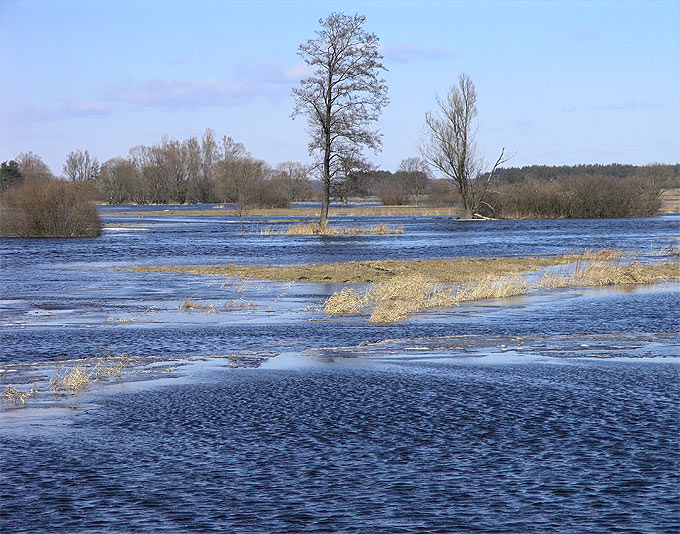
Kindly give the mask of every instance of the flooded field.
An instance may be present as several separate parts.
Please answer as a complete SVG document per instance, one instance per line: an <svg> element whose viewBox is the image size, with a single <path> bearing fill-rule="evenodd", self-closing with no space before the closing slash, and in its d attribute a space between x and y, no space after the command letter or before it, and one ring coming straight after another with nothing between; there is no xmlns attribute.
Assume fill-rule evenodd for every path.
<svg viewBox="0 0 680 534"><path fill-rule="evenodd" d="M285 225L281 217L250 217L243 236L237 217L190 215L190 207L175 215L122 216L130 207L102 208L107 227L102 238L75 240L1 240L0 387L39 391L22 403L4 403L0 412L1 532L458 532L671 532L680 528L680 340L680 289L676 281L648 286L558 289L504 299L477 301L422 313L391 325L373 325L363 317L332 318L323 313L323 303L340 285L259 281L172 272L134 272L133 265L294 265L358 260L520 256L552 256L600 246L626 250L649 262L678 240L680 216L668 215L650 219L463 222L450 217L337 218L332 224L372 226L381 222L404 227L404 234L333 237L260 235L260 229ZM76 394L48 391L49 378L77 360L90 367L100 358L126 356L126 370Z"/></svg>

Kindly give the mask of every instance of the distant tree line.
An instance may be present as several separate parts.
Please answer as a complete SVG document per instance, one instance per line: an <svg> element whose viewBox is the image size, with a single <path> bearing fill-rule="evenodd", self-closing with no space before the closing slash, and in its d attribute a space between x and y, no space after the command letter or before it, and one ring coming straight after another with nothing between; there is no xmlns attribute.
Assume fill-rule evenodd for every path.
<svg viewBox="0 0 680 534"><path fill-rule="evenodd" d="M294 201L310 198L313 194L310 182L310 168L300 163L287 161L272 168L264 161L255 158L247 152L244 145L226 136L218 141L213 131L208 128L201 138L190 137L182 142L166 137L152 146L138 145L130 149L128 156L109 159L102 164L86 150L76 150L69 153L63 167L62 179L69 182L89 184L95 197L100 201L112 204L139 204L232 203L244 207L287 207ZM0 169L0 191L26 180L57 178L38 156L30 152L3 163Z"/></svg>
<svg viewBox="0 0 680 534"><path fill-rule="evenodd" d="M614 164L582 164L570 166L555 166L535 165L518 168L500 168L496 170L494 177L496 184L502 184L507 183L512 184L527 181L556 181L575 176L605 176L620 179L639 177L650 181L660 188L665 189L680 187L680 164L669 165L656 163L643 166L612 163Z"/></svg>
<svg viewBox="0 0 680 534"><path fill-rule="evenodd" d="M105 162L94 181L105 202L112 204L134 203L138 204L233 203L245 207L287 207L291 202L309 197L309 169L299 162L283 162L272 169L265 161L257 159L247 152L243 144L235 141L230 137L224 136L218 141L213 131L208 128L200 139L192 137L181 142L170 138L163 138L160 143L151 146L137 145L130 150L127 158L114 158Z"/></svg>

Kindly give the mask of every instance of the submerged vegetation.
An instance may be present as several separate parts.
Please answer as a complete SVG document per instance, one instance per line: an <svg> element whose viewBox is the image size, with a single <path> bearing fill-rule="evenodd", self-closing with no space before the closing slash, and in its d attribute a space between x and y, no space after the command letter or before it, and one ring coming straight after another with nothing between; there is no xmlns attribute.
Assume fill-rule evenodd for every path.
<svg viewBox="0 0 680 534"><path fill-rule="evenodd" d="M318 223L296 223L280 230L275 230L268 226L260 231L261 235L288 235L292 236L311 235L321 235L325 236L336 235L376 235L403 234L404 230L402 226L395 227L391 227L381 223L371 227L363 227L359 226L349 227L344 226L340 227L327 226L323 227Z"/></svg>
<svg viewBox="0 0 680 534"><path fill-rule="evenodd" d="M460 284L446 285L430 280L418 274L395 277L390 280L371 284L363 291L350 288L344 288L330 296L325 302L324 311L330 316L347 315L369 315L369 322L381 324L392 323L406 319L413 313L434 309L451 307L463 302L512 297L546 289L573 287L652 284L672 279L680 279L680 263L674 262L655 264L642 264L635 261L627 263L616 263L601 260L592 262L577 262L574 267L560 274L546 273L535 283L530 283L524 273L498 277L489 276L479 281Z"/></svg>
<svg viewBox="0 0 680 534"><path fill-rule="evenodd" d="M28 400L42 393L63 394L72 394L81 393L89 389L94 383L103 382L112 378L120 377L129 365L132 358L126 354L115 356L106 351L101 356L74 360L65 360L58 362L59 366L48 380L46 386L41 387L39 380L33 384L29 390L23 390L8 384L0 396L2 404L13 405L25 405ZM53 362L42 362L43 365L51 365Z"/></svg>
<svg viewBox="0 0 680 534"><path fill-rule="evenodd" d="M331 316L352 315L367 315L371 323L390 323L408 318L411 314L432 309L451 307L463 302L516 296L543 290L567 287L648 284L680 279L680 263L673 261L658 261L654 263L643 263L618 249L584 250L577 254L548 257L465 258L446 260L388 260L297 266L137 266L131 268L138 272L178 272L201 275L212 275L239 278L254 278L276 281L353 284L336 291L324 302L324 312ZM563 270L551 270L529 279L529 273L548 267L559 267ZM672 257L674 249L668 249L659 256Z"/></svg>

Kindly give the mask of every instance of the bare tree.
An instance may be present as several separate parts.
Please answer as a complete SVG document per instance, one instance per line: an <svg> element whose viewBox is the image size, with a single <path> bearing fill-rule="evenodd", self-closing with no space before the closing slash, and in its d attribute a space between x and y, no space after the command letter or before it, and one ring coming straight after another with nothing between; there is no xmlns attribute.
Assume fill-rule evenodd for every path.
<svg viewBox="0 0 680 534"><path fill-rule="evenodd" d="M308 119L310 136L309 151L320 155L324 188L320 221L321 227L326 229L331 187L334 178L348 163L347 154L356 159L356 151L365 146L377 152L381 145L381 133L370 128L371 123L377 120L381 110L388 102L386 82L380 76L380 70L387 70L381 63L377 36L364 30L365 17L357 14L351 16L341 13L332 13L325 19L320 19L321 29L316 31L317 37L299 45L298 53L312 69L312 74L301 80L299 86L292 90L296 102L292 118L304 113Z"/></svg>
<svg viewBox="0 0 680 534"><path fill-rule="evenodd" d="M439 109L435 113L427 112L425 119L424 138L419 145L419 152L426 161L455 185L462 200L465 218L469 219L473 217L483 199L497 167L506 161L503 148L491 170L482 181L481 177L484 166L483 158L478 154L476 139L477 128L473 126L473 121L477 114L477 96L474 84L466 74L461 74L457 86L451 87L445 100L435 97Z"/></svg>
<svg viewBox="0 0 680 534"><path fill-rule="evenodd" d="M194 137L190 137L182 143L182 147L186 160L187 182L187 201L190 203L200 202L204 195L202 191L201 172L201 153L199 141Z"/></svg>
<svg viewBox="0 0 680 534"><path fill-rule="evenodd" d="M188 184L188 173L186 152L182 144L175 140L164 136L161 142L159 152L160 162L170 187L170 199L179 204L184 204L187 198Z"/></svg>
<svg viewBox="0 0 680 534"><path fill-rule="evenodd" d="M90 156L89 151L76 150L70 152L67 157L63 169L64 176L70 181L81 182L93 181L97 179L100 171L100 166L96 158Z"/></svg>
<svg viewBox="0 0 680 534"><path fill-rule="evenodd" d="M397 180L402 182L404 190L409 196L411 201L416 205L420 205L426 193L430 179L429 176L429 171L427 163L424 159L416 157L410 157L401 161L399 168L396 174Z"/></svg>
<svg viewBox="0 0 680 534"><path fill-rule="evenodd" d="M42 160L39 156L30 151L26 153L20 153L15 159L18 163L19 170L26 180L43 179L53 179L54 175L50 169Z"/></svg>
<svg viewBox="0 0 680 534"><path fill-rule="evenodd" d="M308 190L308 182L309 168L301 163L291 161L287 161L277 164L275 171L275 177L279 179L286 184L286 188L288 191L288 197L290 202L301 200Z"/></svg>
<svg viewBox="0 0 680 534"><path fill-rule="evenodd" d="M134 188L139 185L139 177L137 169L133 163L129 160L120 157L110 159L103 164L97 181L100 191L108 204L120 204L131 201L134 197Z"/></svg>
<svg viewBox="0 0 680 534"><path fill-rule="evenodd" d="M214 200L214 168L219 159L219 147L215 138L214 130L207 128L204 133L201 140L200 152L201 156L200 176L197 190L198 194L198 201L202 203L210 202Z"/></svg>
<svg viewBox="0 0 680 534"><path fill-rule="evenodd" d="M231 137L223 136L222 140L221 153L221 158L224 160L229 160L238 159L251 156L246 149L244 144L240 142L234 141Z"/></svg>
<svg viewBox="0 0 680 534"><path fill-rule="evenodd" d="M149 146L137 145L129 150L129 156L130 160L137 168L140 178L140 187L135 190L136 197L135 202L142 204L165 204L169 202L172 189L171 179L168 175L164 166L164 156L162 148L158 145Z"/></svg>

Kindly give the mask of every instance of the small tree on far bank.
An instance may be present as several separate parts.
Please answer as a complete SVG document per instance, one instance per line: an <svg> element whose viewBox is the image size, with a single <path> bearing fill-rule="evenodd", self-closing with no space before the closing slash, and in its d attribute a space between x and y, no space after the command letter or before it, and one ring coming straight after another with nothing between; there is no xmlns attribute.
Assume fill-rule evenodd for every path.
<svg viewBox="0 0 680 534"><path fill-rule="evenodd" d="M19 168L19 163L13 159L2 163L0 167L0 192L1 192L13 185L20 183L23 179L23 175Z"/></svg>
<svg viewBox="0 0 680 534"><path fill-rule="evenodd" d="M425 119L424 136L419 147L420 154L431 166L454 184L461 198L465 219L471 219L477 211L484 198L497 167L508 160L504 155L504 148L489 173L481 180L484 166L484 162L478 151L476 140L477 128L472 124L477 114L477 96L474 84L467 75L461 74L457 85L451 87L446 98L435 97L439 109L434 112L427 112Z"/></svg>
<svg viewBox="0 0 680 534"><path fill-rule="evenodd" d="M396 173L396 178L403 183L404 190L409 196L409 201L416 205L420 205L424 199L430 181L427 162L421 158L414 157L410 157L401 161L399 168Z"/></svg>
<svg viewBox="0 0 680 534"><path fill-rule="evenodd" d="M317 38L300 45L298 53L313 72L301 80L299 86L291 91L296 99L292 117L302 114L307 115L311 139L309 145L309 153L319 153L322 167L323 191L320 224L322 229L326 229L332 183L335 177L346 176L348 163L356 159L357 153L364 147L378 151L381 145L381 133L370 128L371 123L377 120L382 108L388 103L386 82L380 76L380 70L386 70L380 61L379 42L377 35L364 31L365 17L357 14L351 16L341 13L332 13L325 19L320 20L321 29L317 31Z"/></svg>
<svg viewBox="0 0 680 534"><path fill-rule="evenodd" d="M92 182L96 181L99 175L101 168L96 158L91 156L87 150L76 150L70 152L67 156L63 169L64 177L73 182Z"/></svg>

